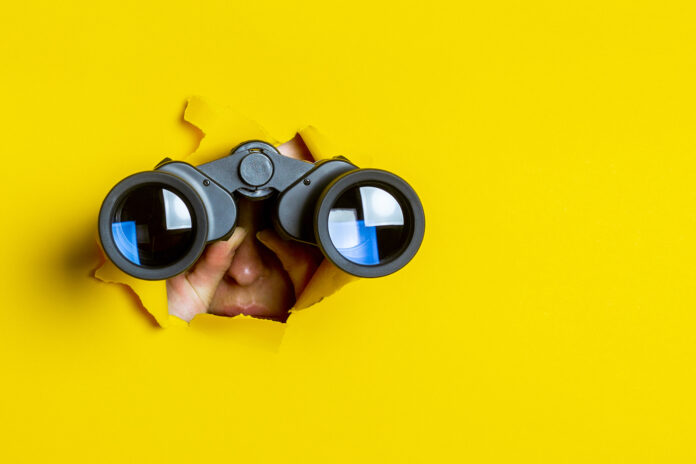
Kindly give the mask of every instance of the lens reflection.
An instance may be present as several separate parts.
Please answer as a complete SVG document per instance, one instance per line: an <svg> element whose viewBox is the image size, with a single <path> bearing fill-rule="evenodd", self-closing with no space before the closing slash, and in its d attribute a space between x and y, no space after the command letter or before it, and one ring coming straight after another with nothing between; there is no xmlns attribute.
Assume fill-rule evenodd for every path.
<svg viewBox="0 0 696 464"><path fill-rule="evenodd" d="M111 225L113 238L117 248L128 260L137 265L160 267L169 265L178 260L188 252L194 240L195 235L190 207L184 199L171 188L152 184L136 188L127 195L115 212Z"/></svg>
<svg viewBox="0 0 696 464"><path fill-rule="evenodd" d="M352 187L340 196L329 212L328 221L329 236L335 248L347 259L357 264L366 265L378 265L391 259L401 252L409 238L410 225L406 223L404 212L398 200L389 192L382 188L371 185Z"/></svg>

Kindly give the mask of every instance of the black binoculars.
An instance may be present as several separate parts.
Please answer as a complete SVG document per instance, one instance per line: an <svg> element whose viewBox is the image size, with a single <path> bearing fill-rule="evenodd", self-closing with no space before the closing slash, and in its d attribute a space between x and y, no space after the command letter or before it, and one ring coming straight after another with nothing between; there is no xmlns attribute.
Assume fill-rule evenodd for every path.
<svg viewBox="0 0 696 464"><path fill-rule="evenodd" d="M345 272L362 277L379 277L398 271L414 257L423 239L425 224L423 207L415 191L402 179L386 170L360 169L341 156L312 163L285 157L271 144L260 141L248 141L239 145L226 157L194 167L188 163L164 159L154 170L131 175L117 184L106 196L99 214L99 235L104 252L118 268L137 278L151 280L167 279L185 271L195 263L208 243L230 237L237 223L237 198L274 201L273 226L282 237L318 246L326 258Z"/></svg>

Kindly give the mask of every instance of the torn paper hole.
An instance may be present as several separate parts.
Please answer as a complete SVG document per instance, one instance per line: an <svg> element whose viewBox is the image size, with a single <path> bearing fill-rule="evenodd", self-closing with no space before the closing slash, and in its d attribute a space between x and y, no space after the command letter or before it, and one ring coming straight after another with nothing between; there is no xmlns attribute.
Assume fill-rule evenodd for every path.
<svg viewBox="0 0 696 464"><path fill-rule="evenodd" d="M242 204L238 229L229 241L235 249L235 256L220 282L214 289L201 287L196 278L196 265L190 272L166 281L147 281L134 278L122 272L106 258L93 275L103 282L124 285L134 296L134 302L150 313L161 327L185 325L190 321L192 326L210 327L212 318L227 327L248 327L250 319L266 327L285 320L291 312L309 307L325 298L356 278L340 270L323 258L314 247L282 241L264 219L266 211L246 208ZM233 147L246 140L264 140L278 146L278 141L267 133L262 127L230 108L213 105L198 96L188 99L184 119L203 134L200 144L193 153L183 158L186 162L197 165L225 156ZM279 146L279 150L286 156L312 161L336 155L317 131L311 126L301 130L289 141ZM235 283L237 279L254 278L254 272L264 272L264 284L252 289L240 289ZM212 259L224 258L227 250L223 241L209 247L199 261L208 253ZM244 314L256 317L240 316L229 318L217 318L211 314L229 316ZM182 218L174 218L180 222L186 220ZM175 211L176 204L170 202ZM258 269L259 264L266 268Z"/></svg>

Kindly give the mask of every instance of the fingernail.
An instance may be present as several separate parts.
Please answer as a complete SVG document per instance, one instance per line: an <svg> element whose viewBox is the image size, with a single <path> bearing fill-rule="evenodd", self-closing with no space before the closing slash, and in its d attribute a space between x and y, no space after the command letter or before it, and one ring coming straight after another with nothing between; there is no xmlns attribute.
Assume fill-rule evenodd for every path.
<svg viewBox="0 0 696 464"><path fill-rule="evenodd" d="M246 236L247 232L243 227L236 227L236 228L231 237L227 241L230 250L233 250L240 246Z"/></svg>

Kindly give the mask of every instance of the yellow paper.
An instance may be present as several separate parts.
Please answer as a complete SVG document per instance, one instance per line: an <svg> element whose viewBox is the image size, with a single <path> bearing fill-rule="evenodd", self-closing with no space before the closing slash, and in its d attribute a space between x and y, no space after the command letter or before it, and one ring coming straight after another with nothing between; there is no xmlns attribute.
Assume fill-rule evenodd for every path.
<svg viewBox="0 0 696 464"><path fill-rule="evenodd" d="M696 177L695 18L693 2L595 1L402 2L144 1L99 2L4 2L0 22L0 83L3 90L0 147L1 316L0 333L0 461L4 463L593 463L690 463L695 461L696 257ZM243 318L200 317L181 327L159 314L162 331L122 286L99 282L89 274L99 263L94 234L100 204L114 183L167 157L181 159L196 151L215 158L230 148L222 138L215 144L182 118L190 95L201 95L262 124L277 144L314 125L350 160L360 166L390 170L407 180L422 198L426 216L426 237L415 260L393 276L355 281L306 310L294 311L286 324ZM142 301L163 299L165 289L154 287Z"/></svg>

